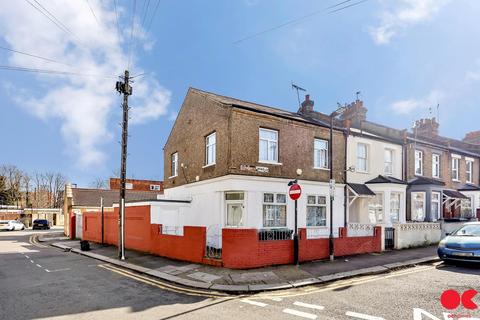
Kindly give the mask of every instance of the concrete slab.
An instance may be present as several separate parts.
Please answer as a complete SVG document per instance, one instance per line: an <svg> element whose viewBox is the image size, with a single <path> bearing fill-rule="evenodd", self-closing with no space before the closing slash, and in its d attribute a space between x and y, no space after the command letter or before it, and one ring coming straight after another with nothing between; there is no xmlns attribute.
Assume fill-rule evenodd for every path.
<svg viewBox="0 0 480 320"><path fill-rule="evenodd" d="M279 283L280 279L274 272L270 271L266 272L248 272L237 274L231 274L230 276L234 283L241 284L245 283L260 282L275 282Z"/></svg>
<svg viewBox="0 0 480 320"><path fill-rule="evenodd" d="M218 284L214 284L210 286L211 291L212 290L215 290L229 292L248 292L249 290L249 286L247 285L226 285Z"/></svg>
<svg viewBox="0 0 480 320"><path fill-rule="evenodd" d="M186 275L191 278L209 283L211 283L214 281L222 278L223 277L212 274L201 272L196 272Z"/></svg>
<svg viewBox="0 0 480 320"><path fill-rule="evenodd" d="M318 278L308 278L308 279L293 281L289 281L290 284L294 287L298 287L310 285L319 284L324 282Z"/></svg>
<svg viewBox="0 0 480 320"><path fill-rule="evenodd" d="M180 278L176 281L174 281L178 284L179 284L183 285L187 287L192 287L196 288L207 289L211 288L211 283L207 283L196 281L189 280L189 279Z"/></svg>
<svg viewBox="0 0 480 320"><path fill-rule="evenodd" d="M177 275L191 271L195 269L200 268L200 266L195 264L189 264L187 265L181 266L169 265L158 268L156 268L156 270L174 275Z"/></svg>
<svg viewBox="0 0 480 320"><path fill-rule="evenodd" d="M364 268L351 271L333 274L319 277L319 280L326 282L343 279L364 275L377 274L382 273L389 272L389 269L382 266L374 266L376 267Z"/></svg>
<svg viewBox="0 0 480 320"><path fill-rule="evenodd" d="M268 291L273 290L288 289L293 287L293 285L289 283L279 283L277 284L258 284L250 285L248 286L250 291L256 292L259 291Z"/></svg>

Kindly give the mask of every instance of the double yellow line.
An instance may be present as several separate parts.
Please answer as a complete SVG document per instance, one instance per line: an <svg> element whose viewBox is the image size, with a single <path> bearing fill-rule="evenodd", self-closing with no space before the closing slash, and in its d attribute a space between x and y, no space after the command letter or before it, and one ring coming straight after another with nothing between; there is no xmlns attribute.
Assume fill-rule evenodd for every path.
<svg viewBox="0 0 480 320"><path fill-rule="evenodd" d="M377 275L365 276L357 279L353 279L336 282L319 287L315 286L306 287L302 289L294 289L297 292L281 292L268 294L262 293L255 296L255 298L260 299L283 298L287 298L312 294L338 289L346 288L371 282L390 278L397 277L433 269L439 264L437 263L433 265L419 266L410 269L400 270L385 274ZM301 292L297 291L301 290Z"/></svg>
<svg viewBox="0 0 480 320"><path fill-rule="evenodd" d="M44 247L42 248L48 247L44 245L39 243L38 240L38 235L31 235L29 238L29 243L37 247Z"/></svg>
<svg viewBox="0 0 480 320"><path fill-rule="evenodd" d="M145 276L143 276L109 264L102 264L97 266L121 275L150 285L161 289L184 294L195 296L209 297L212 298L234 299L235 297L223 293L217 292L211 292L192 289L182 287L155 280Z"/></svg>

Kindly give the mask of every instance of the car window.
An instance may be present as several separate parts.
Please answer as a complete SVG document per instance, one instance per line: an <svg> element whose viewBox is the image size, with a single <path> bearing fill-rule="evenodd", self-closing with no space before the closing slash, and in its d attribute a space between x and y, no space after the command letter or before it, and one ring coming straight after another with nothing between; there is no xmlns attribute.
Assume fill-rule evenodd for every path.
<svg viewBox="0 0 480 320"><path fill-rule="evenodd" d="M454 235L459 236L480 236L480 225L465 225L454 233Z"/></svg>

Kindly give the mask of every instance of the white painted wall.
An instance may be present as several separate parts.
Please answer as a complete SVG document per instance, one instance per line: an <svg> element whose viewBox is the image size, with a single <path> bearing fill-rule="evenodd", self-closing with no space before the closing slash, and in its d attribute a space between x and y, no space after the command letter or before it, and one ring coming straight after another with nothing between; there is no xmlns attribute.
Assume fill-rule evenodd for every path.
<svg viewBox="0 0 480 320"><path fill-rule="evenodd" d="M417 222L413 223L398 224L394 225L395 231L395 249L401 249L415 247L425 246L438 243L441 239L441 230L440 223L422 223Z"/></svg>
<svg viewBox="0 0 480 320"><path fill-rule="evenodd" d="M226 213L225 192L232 191L243 191L245 195L244 205L245 227L258 228L263 228L263 193L268 192L288 194L288 179L232 175L202 181L165 190L165 199L191 199L191 205L184 212L184 225L205 226L219 225L225 227ZM306 227L306 205L307 195L327 195L327 221L329 209L329 183L299 180L302 190L302 195L298 202L298 227ZM337 185L335 192L334 209L334 231L344 224L344 208L343 185ZM294 229L294 202L287 197L287 228Z"/></svg>
<svg viewBox="0 0 480 320"><path fill-rule="evenodd" d="M384 168L384 150L389 149L393 150L394 156L393 174L391 176L402 180L402 164L403 160L402 153L402 146L400 145L384 141L357 136L349 135L347 139L347 167L354 166L357 170L354 172L347 172L347 181L351 183L363 183L376 177L379 175L385 175ZM357 143L365 143L368 147L368 157L367 172L359 172L357 166Z"/></svg>

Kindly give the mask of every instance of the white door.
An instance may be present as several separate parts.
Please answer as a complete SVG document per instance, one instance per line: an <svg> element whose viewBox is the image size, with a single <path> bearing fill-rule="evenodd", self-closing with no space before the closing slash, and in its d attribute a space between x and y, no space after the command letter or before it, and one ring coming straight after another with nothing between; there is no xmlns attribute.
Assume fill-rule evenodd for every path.
<svg viewBox="0 0 480 320"><path fill-rule="evenodd" d="M75 215L76 219L76 235L75 233L76 238L82 239L83 237L82 238L83 232L82 234L83 226L83 221L82 216L81 214L77 214Z"/></svg>

